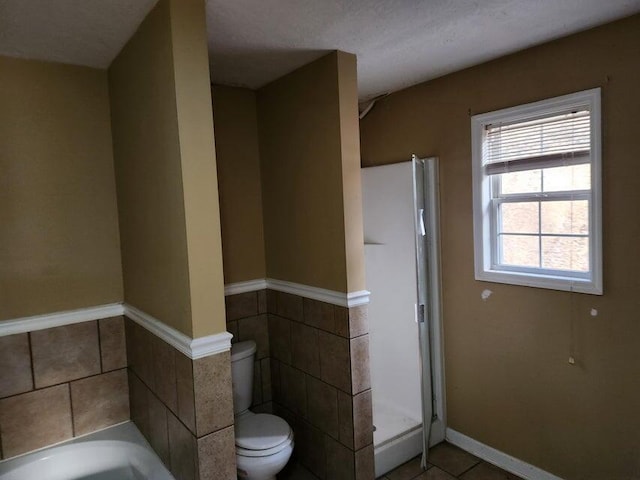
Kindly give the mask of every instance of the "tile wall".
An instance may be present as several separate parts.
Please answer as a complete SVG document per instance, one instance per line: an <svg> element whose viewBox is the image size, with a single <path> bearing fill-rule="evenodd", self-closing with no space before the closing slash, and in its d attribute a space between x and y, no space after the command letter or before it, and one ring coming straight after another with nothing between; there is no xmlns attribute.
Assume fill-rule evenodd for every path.
<svg viewBox="0 0 640 480"><path fill-rule="evenodd" d="M131 418L178 480L236 479L230 352L192 360L131 320L115 317L0 338L0 456L8 458L122 422ZM255 339L258 348L254 373L254 398L252 410L256 412L274 412L287 420L296 432L296 457L321 479L373 480L373 440L366 307L344 308L285 293L263 290L226 297L227 326L236 341Z"/></svg>
<svg viewBox="0 0 640 480"><path fill-rule="evenodd" d="M248 340L255 340L257 347L254 368L253 400L251 410L257 413L262 412L272 413L271 367L270 344L268 325L266 290L262 290L227 296L225 296L227 329L233 336L232 343Z"/></svg>
<svg viewBox="0 0 640 480"><path fill-rule="evenodd" d="M173 347L131 320L126 319L126 340L129 363L129 387L132 419L177 480L236 480L236 472L230 361L230 353L226 352L195 360L191 360Z"/></svg>
<svg viewBox="0 0 640 480"><path fill-rule="evenodd" d="M121 316L8 336L0 337L0 454L3 459L15 456L119 423L129 419L129 402L124 320Z"/></svg>
<svg viewBox="0 0 640 480"><path fill-rule="evenodd" d="M348 309L294 295L268 290L230 296L226 297L228 329L238 340L255 339L258 345L259 358L256 363L257 374L254 379L254 391L257 387L261 391L254 396L254 411L271 411L287 420L294 429L296 436L295 456L320 479L370 480L374 479L372 410L369 369L369 344L366 305Z"/></svg>

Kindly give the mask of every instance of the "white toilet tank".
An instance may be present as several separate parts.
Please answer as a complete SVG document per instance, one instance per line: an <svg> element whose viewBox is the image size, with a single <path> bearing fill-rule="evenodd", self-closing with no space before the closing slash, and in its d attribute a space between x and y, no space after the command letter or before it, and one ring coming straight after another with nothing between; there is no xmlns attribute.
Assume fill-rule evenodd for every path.
<svg viewBox="0 0 640 480"><path fill-rule="evenodd" d="M234 414L236 415L249 409L252 402L253 373L254 367L254 360L256 349L256 343L252 340L232 344L231 349L231 361L232 383L234 407Z"/></svg>

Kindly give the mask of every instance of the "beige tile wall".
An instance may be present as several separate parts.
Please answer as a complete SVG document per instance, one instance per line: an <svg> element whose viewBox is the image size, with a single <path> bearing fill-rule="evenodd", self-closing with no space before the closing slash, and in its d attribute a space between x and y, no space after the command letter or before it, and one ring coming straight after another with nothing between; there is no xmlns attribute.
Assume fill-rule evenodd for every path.
<svg viewBox="0 0 640 480"><path fill-rule="evenodd" d="M252 407L253 412L273 412L285 418L295 430L296 444L294 455L321 479L347 479L370 480L374 479L373 462L373 427L369 367L367 307L345 308L281 292L264 290L226 296L227 328L234 336L233 342L254 339L258 345L254 373L254 399Z"/></svg>
<svg viewBox="0 0 640 480"><path fill-rule="evenodd" d="M236 473L230 359L229 351L195 360L190 359L165 342L131 320L126 319L126 340L129 363L129 385L132 419L177 480L236 480Z"/></svg>
<svg viewBox="0 0 640 480"><path fill-rule="evenodd" d="M253 340L257 343L256 359L254 367L254 378L252 412L272 412L271 363L271 348L267 312L267 290L225 296L227 329L233 336L232 343L240 341Z"/></svg>
<svg viewBox="0 0 640 480"><path fill-rule="evenodd" d="M268 290L266 295L268 316L268 337L271 359L271 388L273 392L273 411L289 422L296 434L295 454L305 466L321 479L374 480L372 405L369 366L369 344L366 306L345 308L289 294Z"/></svg>
<svg viewBox="0 0 640 480"><path fill-rule="evenodd" d="M122 422L129 419L129 399L126 367L127 363L124 321L122 316L19 334L0 337L0 438L2 458L7 458L40 448Z"/></svg>
<svg viewBox="0 0 640 480"><path fill-rule="evenodd" d="M0 338L0 458L8 458L132 419L157 453L178 480L235 480L236 476L231 383L230 354L226 352L193 361L136 323L121 316ZM262 331L257 320L244 319L250 327L256 324L256 332ZM270 378L268 357L263 374ZM260 342L262 355L269 349ZM266 321L263 336L267 336Z"/></svg>

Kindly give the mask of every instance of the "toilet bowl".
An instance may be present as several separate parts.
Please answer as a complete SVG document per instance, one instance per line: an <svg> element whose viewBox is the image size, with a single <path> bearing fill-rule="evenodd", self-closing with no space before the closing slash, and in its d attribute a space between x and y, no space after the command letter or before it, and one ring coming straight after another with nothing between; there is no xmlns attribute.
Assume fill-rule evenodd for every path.
<svg viewBox="0 0 640 480"><path fill-rule="evenodd" d="M231 359L234 405L237 473L239 478L245 480L275 480L276 476L285 466L291 456L294 444L293 432L288 424L282 418L269 414L257 414L252 412L247 408L251 405L254 360L256 349L255 341L246 341L233 344L231 350Z"/></svg>
<svg viewBox="0 0 640 480"><path fill-rule="evenodd" d="M247 411L241 418L236 417L235 431L236 435L236 455L238 478L253 480L269 480L276 479L275 475L285 467L291 455L293 448L293 433L287 423L282 419L276 416L267 414L255 414Z"/></svg>

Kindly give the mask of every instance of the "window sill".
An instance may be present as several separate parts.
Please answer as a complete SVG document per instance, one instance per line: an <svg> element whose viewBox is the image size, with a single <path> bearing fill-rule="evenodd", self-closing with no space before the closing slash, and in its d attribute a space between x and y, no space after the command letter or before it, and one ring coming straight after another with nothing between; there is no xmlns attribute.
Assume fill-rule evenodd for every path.
<svg viewBox="0 0 640 480"><path fill-rule="evenodd" d="M497 270L476 270L475 275L476 280L482 281L515 285L563 291L571 291L588 294L599 295L603 295L602 283L589 279L583 279L568 277L553 276Z"/></svg>

